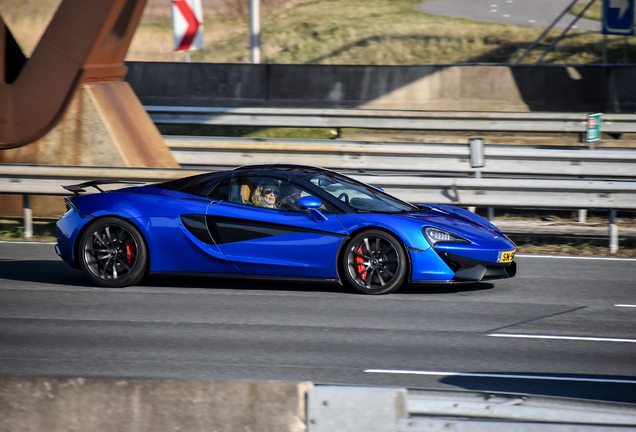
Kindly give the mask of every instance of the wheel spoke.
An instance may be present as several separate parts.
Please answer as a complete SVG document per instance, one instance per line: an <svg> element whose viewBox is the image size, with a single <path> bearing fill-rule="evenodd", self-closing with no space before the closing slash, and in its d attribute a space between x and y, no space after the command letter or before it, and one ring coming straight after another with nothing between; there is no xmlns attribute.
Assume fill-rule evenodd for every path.
<svg viewBox="0 0 636 432"><path fill-rule="evenodd" d="M110 254L107 253L107 254L100 257L101 256L95 256L95 259L98 261L102 261L110 258Z"/></svg>
<svg viewBox="0 0 636 432"><path fill-rule="evenodd" d="M395 275L396 274L391 271L386 267L385 267L381 270L386 273L392 278L395 276Z"/></svg>
<svg viewBox="0 0 636 432"><path fill-rule="evenodd" d="M369 245L369 239L365 237L363 241L369 255L372 256L373 254L373 252Z"/></svg>
<svg viewBox="0 0 636 432"><path fill-rule="evenodd" d="M109 247L104 241L101 237L98 232L94 232L93 235L98 242L103 246L107 248Z"/></svg>
<svg viewBox="0 0 636 432"><path fill-rule="evenodd" d="M87 251L94 254L101 253L107 253L110 251L107 249L102 249L88 248L87 246L86 251Z"/></svg>
<svg viewBox="0 0 636 432"><path fill-rule="evenodd" d="M122 239L125 238L125 230L122 228L120 228L119 231L118 236L117 234L116 240L118 244L122 244Z"/></svg>
<svg viewBox="0 0 636 432"><path fill-rule="evenodd" d="M113 240L111 235L110 228L108 225L105 229L106 234L107 244L110 247L114 247Z"/></svg>
<svg viewBox="0 0 636 432"><path fill-rule="evenodd" d="M381 273L378 268L374 269L374 270L380 282L381 286L384 286L386 283L383 278L382 279Z"/></svg>
<svg viewBox="0 0 636 432"><path fill-rule="evenodd" d="M372 275L372 273L371 268L367 268L365 272L366 273L365 278L363 281L364 282L367 289L372 289L371 283L371 279L370 275Z"/></svg>
<svg viewBox="0 0 636 432"><path fill-rule="evenodd" d="M104 265L100 268L100 272L103 279L108 278L107 269L112 260L112 257L109 256L107 262L103 264Z"/></svg>
<svg viewBox="0 0 636 432"><path fill-rule="evenodd" d="M125 260L123 260L119 257L117 257L117 261L123 266L125 270L129 272L131 269L131 267L127 264Z"/></svg>

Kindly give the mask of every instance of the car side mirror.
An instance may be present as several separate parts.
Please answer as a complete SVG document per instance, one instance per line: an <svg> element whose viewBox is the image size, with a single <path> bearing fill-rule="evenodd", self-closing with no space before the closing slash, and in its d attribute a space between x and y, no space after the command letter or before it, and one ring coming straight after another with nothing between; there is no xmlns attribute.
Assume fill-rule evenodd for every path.
<svg viewBox="0 0 636 432"><path fill-rule="evenodd" d="M318 223L327 221L329 219L325 215L318 210L322 205L321 201L317 198L312 196L306 196L299 199L298 206L302 209L309 209L311 212L315 222L319 222Z"/></svg>
<svg viewBox="0 0 636 432"><path fill-rule="evenodd" d="M322 205L321 201L317 198L312 196L306 196L299 199L298 206L303 209L307 209L311 210L313 209L317 209Z"/></svg>

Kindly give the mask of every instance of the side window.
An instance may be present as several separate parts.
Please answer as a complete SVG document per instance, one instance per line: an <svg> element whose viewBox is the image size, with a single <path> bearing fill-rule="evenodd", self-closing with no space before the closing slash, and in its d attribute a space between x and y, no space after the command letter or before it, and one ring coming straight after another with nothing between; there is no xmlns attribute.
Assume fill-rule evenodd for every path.
<svg viewBox="0 0 636 432"><path fill-rule="evenodd" d="M253 205L251 199L258 183L258 177L238 177L232 179L229 188L229 196L228 201L234 203L240 204Z"/></svg>
<svg viewBox="0 0 636 432"><path fill-rule="evenodd" d="M227 174L222 172L220 173L215 173L195 176L176 180L162 184L168 189L175 190L181 192L201 196L207 198L211 191Z"/></svg>
<svg viewBox="0 0 636 432"><path fill-rule="evenodd" d="M286 181L264 177L235 177L229 182L224 182L220 184L211 192L210 198L221 199L211 195L216 194L220 197L220 193L224 191L227 196L224 200L234 203L281 211L285 211L303 213L309 212L309 210L301 209L298 205L299 198L313 195L301 187ZM320 210L326 213L335 213L331 206L327 204L323 206Z"/></svg>
<svg viewBox="0 0 636 432"><path fill-rule="evenodd" d="M304 189L294 184L286 182L282 182L280 189L279 204L282 210L294 212L298 212L305 213L310 211L306 209L301 209L298 205L298 201L303 197L312 195Z"/></svg>
<svg viewBox="0 0 636 432"><path fill-rule="evenodd" d="M208 199L209 198L220 201L228 201L229 199L230 184L230 180L228 179L223 181L216 185L208 195Z"/></svg>

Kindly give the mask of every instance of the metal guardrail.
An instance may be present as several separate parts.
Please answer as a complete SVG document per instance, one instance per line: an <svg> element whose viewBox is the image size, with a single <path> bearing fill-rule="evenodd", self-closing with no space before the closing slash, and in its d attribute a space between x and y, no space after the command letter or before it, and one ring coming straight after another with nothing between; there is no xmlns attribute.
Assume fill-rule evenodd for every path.
<svg viewBox="0 0 636 432"><path fill-rule="evenodd" d="M307 432L389 432L460 431L482 432L502 431L536 432L572 430L591 431L636 430L636 414L632 408L617 404L571 399L552 398L530 395L521 395L498 394L494 392L427 390L414 391L401 388L334 386L323 385L309 389L307 400Z"/></svg>
<svg viewBox="0 0 636 432"><path fill-rule="evenodd" d="M296 163L323 166L331 169L362 172L397 173L420 176L428 174L450 176L473 175L476 170L471 165L469 144L447 144L400 142L376 142L315 140L225 138L163 136L178 162L185 168L222 169L256 162L261 163ZM484 165L479 171L483 177L556 178L570 178L636 180L636 148L600 148L592 151L586 147L563 148L559 147L540 148L526 145L486 145L484 149Z"/></svg>
<svg viewBox="0 0 636 432"><path fill-rule="evenodd" d="M618 248L618 228L616 224L616 210L636 210L636 182L506 179L425 177L407 176L378 176L353 174L352 178L381 187L389 193L411 202L448 204L457 206L566 208L593 208L610 210L610 251L615 252ZM68 167L15 165L5 164L0 166L0 194L41 195L69 195L61 186L94 179L109 179L151 182L158 182L182 177L202 172L173 169ZM30 232L31 221L29 201L25 197L25 233Z"/></svg>
<svg viewBox="0 0 636 432"><path fill-rule="evenodd" d="M263 127L287 127L350 128L463 131L524 132L585 133L587 126L587 113L487 112L412 111L352 109L253 108L157 106L143 106L156 124L254 126ZM604 114L602 130L608 133L636 133L636 114Z"/></svg>
<svg viewBox="0 0 636 432"><path fill-rule="evenodd" d="M466 206L569 208L589 208L623 210L636 210L636 182L557 180L501 179L398 176L353 174L353 178L383 188L389 193L411 202L426 202ZM82 181L110 179L149 182L159 182L204 172L192 170L142 168L106 168L0 164L0 193L9 194L53 195L70 195L62 186Z"/></svg>

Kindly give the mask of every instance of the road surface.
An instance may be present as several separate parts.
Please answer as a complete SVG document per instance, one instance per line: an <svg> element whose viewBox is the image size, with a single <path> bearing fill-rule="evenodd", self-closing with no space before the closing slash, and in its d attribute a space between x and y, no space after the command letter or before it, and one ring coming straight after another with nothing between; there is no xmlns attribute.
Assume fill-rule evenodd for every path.
<svg viewBox="0 0 636 432"><path fill-rule="evenodd" d="M280 380L346 384L497 391L587 398L636 403L636 260L518 256L519 274L513 279L482 284L408 288L386 296L366 296L337 286L199 278L150 277L139 286L122 289L95 289L84 275L58 259L51 244L4 242L0 244L0 375L161 378L217 380Z"/></svg>

